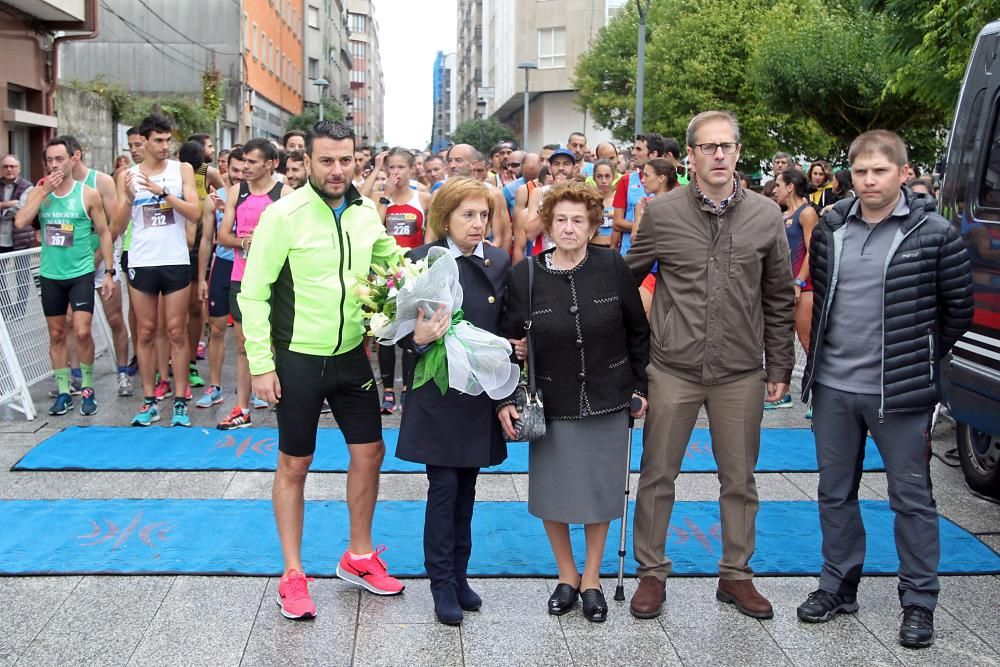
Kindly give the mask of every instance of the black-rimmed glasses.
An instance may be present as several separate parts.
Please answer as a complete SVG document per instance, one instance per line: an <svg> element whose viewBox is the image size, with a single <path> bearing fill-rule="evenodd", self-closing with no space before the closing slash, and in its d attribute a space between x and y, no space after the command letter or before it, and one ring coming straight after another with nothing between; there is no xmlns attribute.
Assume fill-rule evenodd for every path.
<svg viewBox="0 0 1000 667"><path fill-rule="evenodd" d="M720 147L724 154L734 154L739 148L740 144L736 142L725 142L723 143L709 143L697 144L697 146L703 155L711 156L715 154Z"/></svg>

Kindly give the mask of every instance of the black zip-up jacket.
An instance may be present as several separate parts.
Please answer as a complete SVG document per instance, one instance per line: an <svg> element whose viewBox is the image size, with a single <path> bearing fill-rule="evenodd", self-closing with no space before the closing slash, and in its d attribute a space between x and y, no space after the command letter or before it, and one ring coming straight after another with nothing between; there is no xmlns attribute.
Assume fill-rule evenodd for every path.
<svg viewBox="0 0 1000 667"><path fill-rule="evenodd" d="M918 411L932 407L938 400L939 361L972 325L973 307L971 268L964 242L950 222L935 212L933 199L903 188L911 212L901 224L889 251L883 281L883 323L881 416L888 412ZM837 203L813 230L810 247L810 271L814 292L810 350L803 379L803 401L808 401L814 378L817 357L824 353L823 340L832 301L835 296L846 218L856 200L852 197Z"/></svg>

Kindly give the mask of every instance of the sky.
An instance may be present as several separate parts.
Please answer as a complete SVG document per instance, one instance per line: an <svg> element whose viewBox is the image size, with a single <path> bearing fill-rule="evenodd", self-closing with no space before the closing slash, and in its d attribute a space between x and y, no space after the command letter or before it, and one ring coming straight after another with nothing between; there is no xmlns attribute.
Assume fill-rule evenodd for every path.
<svg viewBox="0 0 1000 667"><path fill-rule="evenodd" d="M379 28L380 51L385 84L385 132L384 141L391 146L399 145L411 148L423 148L429 143L431 135L433 92L433 65L438 50L448 53L455 50L457 35L457 0L433 0L429 2L416 2L412 0L374 0L376 18Z"/></svg>

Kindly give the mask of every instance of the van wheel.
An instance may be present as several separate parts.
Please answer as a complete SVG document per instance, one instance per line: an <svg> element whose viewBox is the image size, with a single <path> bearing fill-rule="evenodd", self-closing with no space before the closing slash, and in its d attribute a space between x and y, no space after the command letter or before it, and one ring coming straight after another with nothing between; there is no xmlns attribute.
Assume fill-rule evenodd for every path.
<svg viewBox="0 0 1000 667"><path fill-rule="evenodd" d="M958 423L956 430L957 447L961 464L968 486L974 491L988 496L1000 498L1000 437L980 431L966 424Z"/></svg>

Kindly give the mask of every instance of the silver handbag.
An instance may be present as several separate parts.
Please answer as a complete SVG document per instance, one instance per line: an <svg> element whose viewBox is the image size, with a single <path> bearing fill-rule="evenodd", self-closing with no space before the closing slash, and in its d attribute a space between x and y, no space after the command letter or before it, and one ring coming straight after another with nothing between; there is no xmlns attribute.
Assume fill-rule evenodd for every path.
<svg viewBox="0 0 1000 667"><path fill-rule="evenodd" d="M514 404L519 416L514 422L516 441L534 441L546 436L546 427L542 394L535 384L533 336L531 332L532 324L531 318L534 264L534 258L528 257L528 309L529 317L524 324L527 341L527 356L526 360L527 380L519 383L513 396Z"/></svg>

